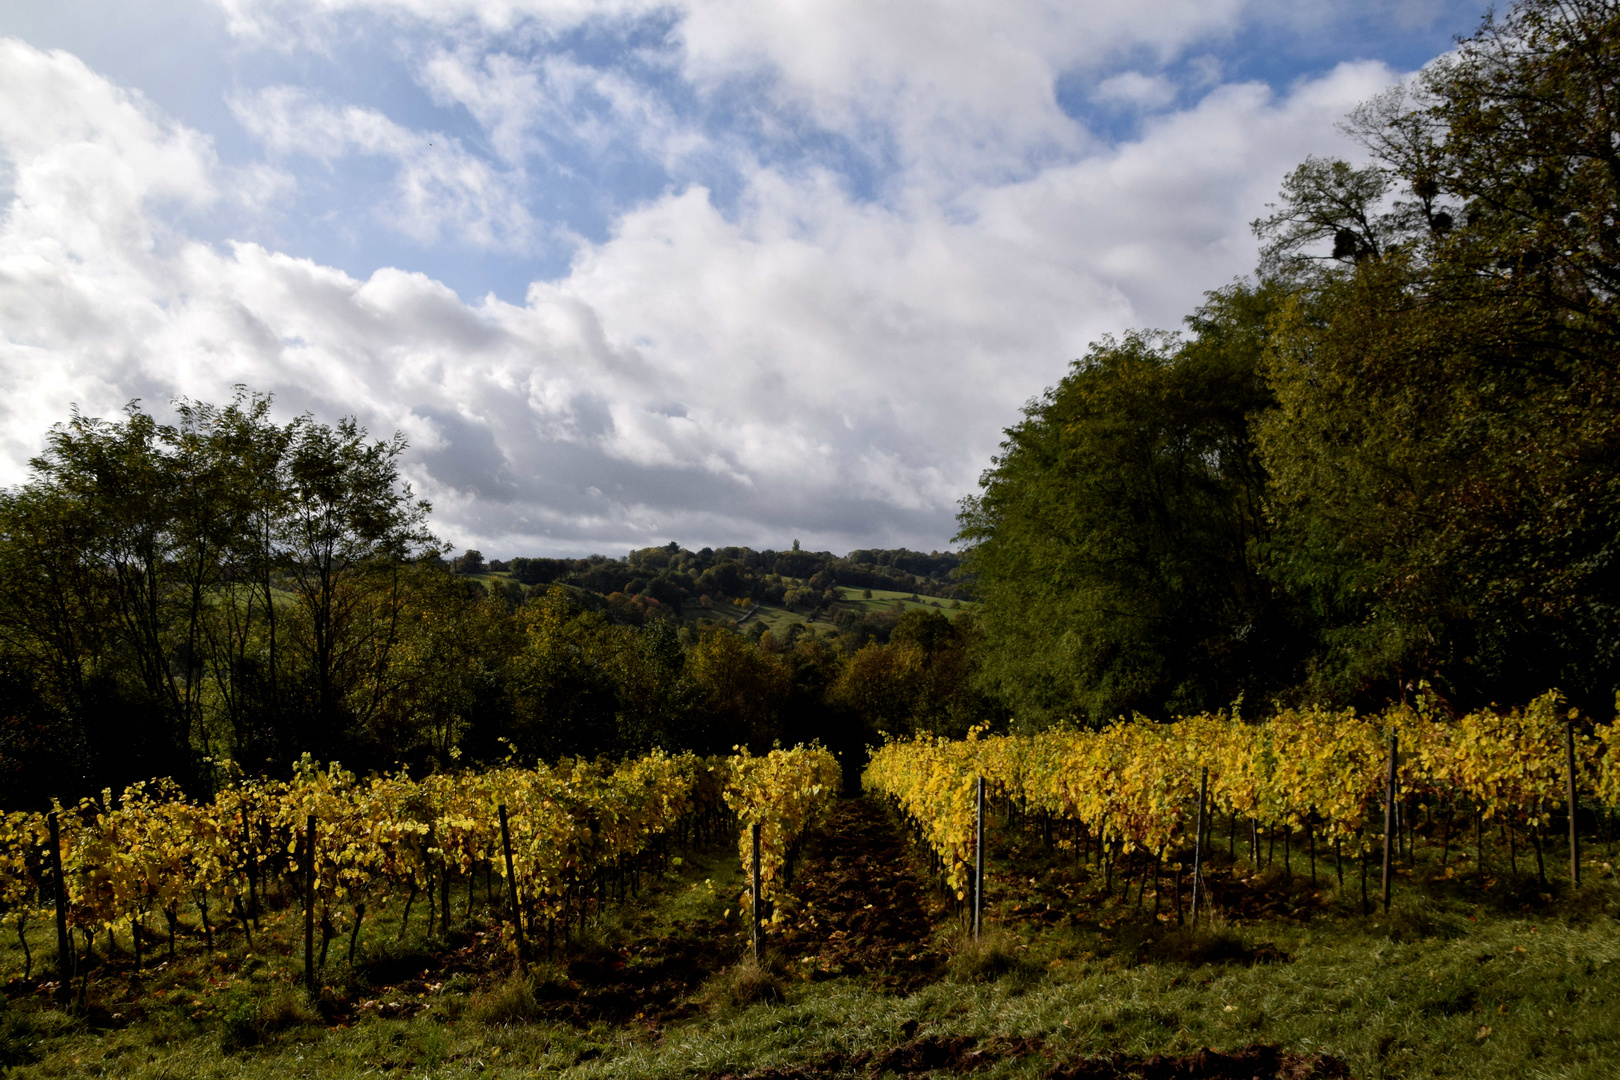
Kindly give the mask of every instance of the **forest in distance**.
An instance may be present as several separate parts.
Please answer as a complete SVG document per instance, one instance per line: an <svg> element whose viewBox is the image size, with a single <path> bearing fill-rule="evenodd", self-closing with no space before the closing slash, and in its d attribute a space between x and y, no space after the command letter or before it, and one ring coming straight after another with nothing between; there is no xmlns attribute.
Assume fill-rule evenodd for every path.
<svg viewBox="0 0 1620 1080"><path fill-rule="evenodd" d="M658 547L610 558L486 560L475 550L450 559L428 527L429 508L398 477L402 438L374 440L351 419L330 426L305 415L281 426L270 420L270 399L243 390L227 405L179 401L171 423L133 406L118 421L76 416L52 429L29 484L0 496L0 545L8 570L0 599L0 804L16 809L162 775L204 794L234 770L284 777L306 754L368 773L408 766L420 773L504 761L630 755L657 748L712 753L820 740L858 764L862 747L890 731L963 730L991 716L994 705L971 688L971 610L954 555L894 551L824 552Z"/></svg>
<svg viewBox="0 0 1620 1080"><path fill-rule="evenodd" d="M1593 720L1612 715L1620 654L1620 160L1606 88L1616 83L1607 7L1533 2L1493 19L1415 79L1361 105L1343 126L1363 147L1364 163L1308 158L1254 223L1262 254L1252 276L1209 291L1180 334L1148 329L1100 340L1024 412L960 509L957 552L658 547L581 559L447 549L400 473L403 437L373 438L352 419L273 421L270 398L244 388L226 404L177 399L171 416L133 406L114 420L72 415L46 433L29 481L0 496L0 801L23 807L162 774L203 793L222 762L283 775L304 752L365 772L403 765L426 771L500 759L768 747L816 738L857 758L886 737L1099 726L1132 713L1159 720L1246 705L1380 708L1425 690L1445 711L1527 701L1554 687Z"/></svg>

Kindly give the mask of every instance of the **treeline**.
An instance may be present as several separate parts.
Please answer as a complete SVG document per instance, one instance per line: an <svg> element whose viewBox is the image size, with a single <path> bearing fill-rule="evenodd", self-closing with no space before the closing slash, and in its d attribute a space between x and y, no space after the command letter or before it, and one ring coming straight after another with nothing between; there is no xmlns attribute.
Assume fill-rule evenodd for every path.
<svg viewBox="0 0 1620 1080"><path fill-rule="evenodd" d="M366 772L409 766L421 772L480 762L691 749L707 753L819 740L846 751L855 770L863 747L884 734L936 729L958 733L996 714L992 703L972 689L974 625L933 610L838 611L812 631L794 623L780 640L760 625L739 633L704 616L702 601L771 594L785 570L804 570L827 592L839 560L813 553L649 549L624 560L578 559L547 583L479 582L466 555L452 566L427 528L428 509L399 478L400 438L373 440L352 421L272 423L269 399L243 391L227 406L181 400L169 424L132 405L122 420L74 417L53 429L26 485L0 493L0 807L34 807L153 776L168 776L204 796L233 763L251 774L285 777L304 753ZM660 580L681 591L662 605L648 596ZM947 573L955 561L935 556L932 572Z"/></svg>
<svg viewBox="0 0 1620 1080"><path fill-rule="evenodd" d="M641 597L678 612L685 608L741 599L816 614L832 607L838 601L838 587L881 589L946 599L971 598L970 584L959 575L960 558L953 552L920 553L907 550L857 550L842 558L829 552L801 551L796 542L790 551L756 550L745 547L702 548L694 553L673 542L665 546L642 549L616 560L599 554L580 559L519 557L508 560L486 560L480 551L470 550L450 562L456 573L504 573L523 586L535 587L559 583L607 596Z"/></svg>
<svg viewBox="0 0 1620 1080"><path fill-rule="evenodd" d="M1221 708L1236 700L1381 705L1427 681L1456 709L1527 699L1557 685L1589 714L1609 715L1620 672L1620 142L1620 7L1602 0L1522 0L1405 84L1356 109L1345 127L1363 146L1367 164L1309 158L1285 179L1279 201L1254 225L1263 247L1256 277L1210 293L1184 336L1146 331L1099 343L1015 425L960 521L982 606L984 683L1033 728L1069 719L1092 724L1134 710L1160 718Z"/></svg>

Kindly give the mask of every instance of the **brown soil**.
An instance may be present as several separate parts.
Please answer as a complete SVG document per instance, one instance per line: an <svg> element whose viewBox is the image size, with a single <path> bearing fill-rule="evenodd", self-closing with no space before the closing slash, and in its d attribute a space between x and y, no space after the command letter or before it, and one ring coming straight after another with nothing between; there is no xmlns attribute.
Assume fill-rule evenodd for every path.
<svg viewBox="0 0 1620 1080"><path fill-rule="evenodd" d="M1156 1055L1144 1058L1118 1054L1105 1058L1085 1058L1058 1065L1046 1073L1044 1080L1336 1080L1350 1076L1344 1061L1325 1055L1284 1053L1275 1046L1256 1044L1230 1053L1204 1049L1183 1057Z"/></svg>
<svg viewBox="0 0 1620 1080"><path fill-rule="evenodd" d="M568 983L551 983L542 994L545 1016L584 1025L600 1021L616 1024L639 1021L660 1026L690 1015L696 1010L691 1000L714 973L737 960L737 944L730 926L719 919L676 923L674 935L666 937L636 936L616 949L600 949L576 956L567 962Z"/></svg>
<svg viewBox="0 0 1620 1080"><path fill-rule="evenodd" d="M936 978L944 959L933 945L934 921L927 907L929 892L912 867L904 841L880 806L864 797L840 801L808 839L790 886L798 905L786 931L777 938L794 974L814 978L874 973L878 985L907 993Z"/></svg>

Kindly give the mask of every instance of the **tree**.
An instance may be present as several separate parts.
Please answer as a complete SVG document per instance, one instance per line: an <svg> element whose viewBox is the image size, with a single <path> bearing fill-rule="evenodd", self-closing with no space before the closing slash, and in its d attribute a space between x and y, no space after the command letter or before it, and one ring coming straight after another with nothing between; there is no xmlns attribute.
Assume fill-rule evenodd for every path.
<svg viewBox="0 0 1620 1080"><path fill-rule="evenodd" d="M616 724L617 696L602 641L612 628L598 613L582 611L565 586L553 585L543 595L533 599L517 613L523 642L510 668L515 705L513 742L526 754L553 758L566 754L594 755L616 750L619 740Z"/></svg>
<svg viewBox="0 0 1620 1080"><path fill-rule="evenodd" d="M20 665L103 764L92 768L104 782L167 773L194 787L208 786L205 758L248 755L249 765L288 760L306 748L330 757L353 725L369 718L386 693L399 570L428 541L425 504L414 502L396 474L402 439L371 443L351 419L331 428L304 416L280 427L269 421L270 399L240 391L227 407L179 400L176 423L162 424L132 403L121 422L76 415L51 431L28 484L0 495L0 564L9 571L0 586L0 638L9 664Z"/></svg>
<svg viewBox="0 0 1620 1080"><path fill-rule="evenodd" d="M916 731L915 716L924 688L924 651L917 643L881 644L873 642L865 645L846 659L829 696L831 702L859 716L870 742L880 742L885 736L908 737Z"/></svg>
<svg viewBox="0 0 1620 1080"><path fill-rule="evenodd" d="M1620 76L1620 10L1599 0L1528 0L1493 18L1409 86L1358 108L1350 124L1374 158L1370 170L1309 162L1286 183L1283 208L1259 226L1270 265L1281 269L1293 295L1280 314L1264 372L1280 406L1257 427L1281 530L1272 566L1281 581L1310 598L1327 627L1311 687L1321 695L1382 697L1424 678L1464 701L1525 697L1559 684L1589 710L1611 705L1620 641L1613 614L1620 597L1615 538L1620 515L1619 235L1614 226L1620 190L1614 89ZM1356 191L1389 207L1359 213L1377 226L1376 246L1322 274L1286 274L1306 245L1325 240L1330 215L1312 232L1299 224L1333 201L1310 192L1361 177Z"/></svg>
<svg viewBox="0 0 1620 1080"><path fill-rule="evenodd" d="M536 558L520 558L510 560L510 572L514 580L524 585L532 586L549 584L567 571L559 560Z"/></svg>
<svg viewBox="0 0 1620 1080"><path fill-rule="evenodd" d="M1010 430L976 497L964 500L959 521L982 606L982 687L1014 707L1025 722L1038 725L1070 717L1097 724L1132 709L1158 716L1225 705L1241 694L1264 693L1287 683L1299 653L1291 605L1261 574L1257 555L1270 530L1264 511L1265 483L1249 427L1272 400L1257 371L1275 293L1236 285L1215 294L1189 322L1196 336L1186 341L1167 334L1134 334L1100 342Z"/></svg>
<svg viewBox="0 0 1620 1080"><path fill-rule="evenodd" d="M756 753L767 751L779 736L779 712L790 686L788 670L778 657L745 641L740 635L724 627L703 631L689 653L687 664L698 698L699 715L695 718L702 726L688 733L686 745L712 753L728 750L732 745L745 744Z"/></svg>
<svg viewBox="0 0 1620 1080"><path fill-rule="evenodd" d="M508 711L506 667L518 644L515 627L504 600L475 583L457 579L437 566L421 565L407 570L394 662L394 689L364 733L375 760L385 746L396 760L411 760L429 768L451 768L476 724L499 729Z"/></svg>
<svg viewBox="0 0 1620 1080"><path fill-rule="evenodd" d="M413 499L409 486L398 482L398 459L407 446L402 435L375 441L350 417L331 427L302 417L294 426L282 469L287 510L276 535L278 567L294 596L298 632L291 640L300 655L311 699L297 742L320 756L336 756L348 731L369 722L390 690L392 652L397 641L406 563L434 541L426 527L427 503Z"/></svg>

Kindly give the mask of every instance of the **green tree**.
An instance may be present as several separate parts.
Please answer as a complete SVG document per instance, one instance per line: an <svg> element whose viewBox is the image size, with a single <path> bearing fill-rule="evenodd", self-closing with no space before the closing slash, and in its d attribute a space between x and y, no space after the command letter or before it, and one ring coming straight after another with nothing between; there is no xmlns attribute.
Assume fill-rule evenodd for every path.
<svg viewBox="0 0 1620 1080"><path fill-rule="evenodd" d="M505 600L436 566L420 565L407 571L394 660L394 688L364 733L374 759L388 754L432 768L451 768L475 724L498 727L508 711L506 665L518 648L517 631Z"/></svg>
<svg viewBox="0 0 1620 1080"><path fill-rule="evenodd" d="M1620 77L1620 10L1599 0L1528 0L1493 18L1415 82L1357 109L1351 125L1374 159L1362 169L1310 161L1289 179L1278 211L1258 224L1267 258L1294 293L1281 312L1264 370L1280 407L1258 426L1280 531L1273 564L1281 580L1310 597L1327 629L1311 687L1334 697L1386 696L1427 677L1459 699L1520 698L1557 684L1590 708L1611 704L1620 644L1613 614L1620 599L1615 539L1620 510L1619 234L1614 227L1620 183L1614 89ZM1327 253L1315 274L1300 270L1311 249L1368 221L1369 244ZM1324 207L1347 207L1337 224Z"/></svg>
<svg viewBox="0 0 1620 1080"><path fill-rule="evenodd" d="M26 665L31 677L107 765L94 777L107 783L162 772L205 787L204 757L246 755L250 768L311 750L328 757L344 748L347 732L374 713L387 690L401 567L427 541L425 504L414 502L396 474L402 439L371 442L351 419L331 428L305 416L279 428L269 420L270 399L240 391L227 407L177 401L177 423L163 424L133 404L119 422L76 415L51 430L27 484L0 495L0 565L12 570L0 584L0 636L8 663Z"/></svg>
<svg viewBox="0 0 1620 1080"><path fill-rule="evenodd" d="M613 628L600 614L581 610L565 586L553 585L542 595L532 599L517 613L523 642L511 665L512 691L515 698L514 741L525 754L554 758L566 754L592 755L617 750L617 693L602 641Z"/></svg>
<svg viewBox="0 0 1620 1080"><path fill-rule="evenodd" d="M1269 691L1288 680L1299 649L1294 609L1261 574L1257 555L1270 530L1264 511L1265 480L1249 430L1256 416L1272 403L1257 368L1276 294L1272 290L1234 286L1214 294L1190 321L1193 338L1141 333L1102 342L1026 412L981 480L981 494L963 501L960 538L973 544L965 559L982 602L981 686L1013 707L1023 722L1038 725L1069 718L1097 724L1130 709L1157 715L1226 705L1238 695Z"/></svg>
<svg viewBox="0 0 1620 1080"><path fill-rule="evenodd" d="M756 753L768 750L780 735L780 711L790 689L790 672L779 657L744 640L741 635L723 627L702 631L687 656L687 666L698 698L694 724L685 741L689 746L709 752L727 751L732 745L745 744Z"/></svg>

